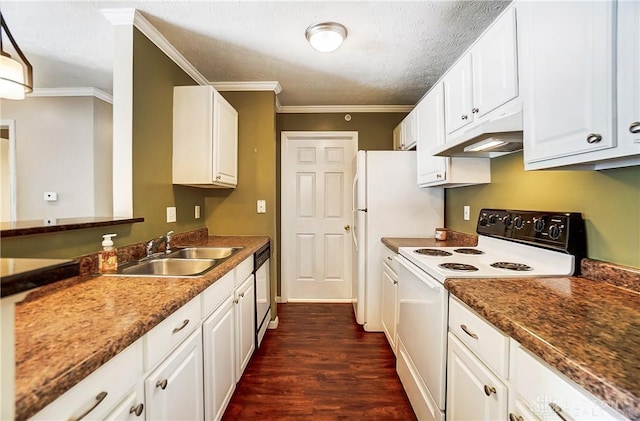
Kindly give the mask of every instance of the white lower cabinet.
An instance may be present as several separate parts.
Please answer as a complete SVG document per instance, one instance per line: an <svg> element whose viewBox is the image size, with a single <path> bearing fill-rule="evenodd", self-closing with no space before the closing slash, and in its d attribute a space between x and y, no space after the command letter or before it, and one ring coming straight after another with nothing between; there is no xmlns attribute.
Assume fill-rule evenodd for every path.
<svg viewBox="0 0 640 421"><path fill-rule="evenodd" d="M396 348L397 340L396 334L398 307L397 291L398 287L398 276L394 266L394 258L397 254L385 247L383 254L382 273L382 296L381 301L382 315L381 315L383 330L388 341L394 353L397 354Z"/></svg>
<svg viewBox="0 0 640 421"><path fill-rule="evenodd" d="M234 300L234 296L229 296L202 325L203 332L204 354L204 388L205 420L217 420L221 419L225 409L233 394L236 384L235 345Z"/></svg>
<svg viewBox="0 0 640 421"><path fill-rule="evenodd" d="M255 298L253 273L236 289L234 301L235 307L236 353L236 379L239 380L249 362L255 348Z"/></svg>
<svg viewBox="0 0 640 421"><path fill-rule="evenodd" d="M154 420L199 420L204 419L203 401L202 339L200 330L197 330L189 337L149 375L145 382L145 396L147 419Z"/></svg>
<svg viewBox="0 0 640 421"><path fill-rule="evenodd" d="M448 347L447 392L447 419L459 421L467 420L471 421L480 420L498 420L507 418L508 401L507 386L495 375L461 342L453 334L449 333Z"/></svg>

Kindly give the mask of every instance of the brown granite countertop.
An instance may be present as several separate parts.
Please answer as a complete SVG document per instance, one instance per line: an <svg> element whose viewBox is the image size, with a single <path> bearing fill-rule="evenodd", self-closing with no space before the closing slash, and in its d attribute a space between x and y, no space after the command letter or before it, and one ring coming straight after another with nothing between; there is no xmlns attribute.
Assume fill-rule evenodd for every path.
<svg viewBox="0 0 640 421"><path fill-rule="evenodd" d="M453 231L447 231L447 241L439 241L432 237L416 237L412 238L398 237L382 237L381 240L383 244L398 254L398 247L471 247L477 245L477 236Z"/></svg>
<svg viewBox="0 0 640 421"><path fill-rule="evenodd" d="M16 419L21 420L27 419L94 371L212 284L269 241L269 236L214 236L198 242L182 245L243 246L242 250L203 276L196 278L162 278L107 276L83 276L66 288L53 289L49 294L41 294L17 306L15 327L16 343Z"/></svg>
<svg viewBox="0 0 640 421"><path fill-rule="evenodd" d="M640 419L640 293L615 286L611 283L576 277L557 277L552 278L476 279L449 279L444 283L448 290L487 320L588 391L631 419Z"/></svg>

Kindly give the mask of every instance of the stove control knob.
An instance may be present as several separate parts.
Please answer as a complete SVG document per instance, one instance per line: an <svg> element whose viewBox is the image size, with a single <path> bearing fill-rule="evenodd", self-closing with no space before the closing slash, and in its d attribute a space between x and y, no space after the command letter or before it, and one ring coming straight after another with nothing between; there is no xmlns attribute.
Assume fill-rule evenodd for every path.
<svg viewBox="0 0 640 421"><path fill-rule="evenodd" d="M514 227L517 229L522 229L524 226L525 222L522 217L518 216L516 216L513 220Z"/></svg>
<svg viewBox="0 0 640 421"><path fill-rule="evenodd" d="M549 237L554 240L556 240L560 237L561 233L561 228L559 227L555 224L554 224L550 226L548 230Z"/></svg>
<svg viewBox="0 0 640 421"><path fill-rule="evenodd" d="M509 215L508 215L503 218L503 223L505 227L509 227L511 226L513 222L513 218Z"/></svg>
<svg viewBox="0 0 640 421"><path fill-rule="evenodd" d="M491 224L495 224L497 219L497 216L493 214L492 213L489 217L489 223Z"/></svg>
<svg viewBox="0 0 640 421"><path fill-rule="evenodd" d="M543 231L545 224L543 220L539 218L534 218L533 225L535 231L539 233Z"/></svg>
<svg viewBox="0 0 640 421"><path fill-rule="evenodd" d="M485 216L481 216L481 217L479 221L479 225L482 226L487 226L489 222L487 218Z"/></svg>

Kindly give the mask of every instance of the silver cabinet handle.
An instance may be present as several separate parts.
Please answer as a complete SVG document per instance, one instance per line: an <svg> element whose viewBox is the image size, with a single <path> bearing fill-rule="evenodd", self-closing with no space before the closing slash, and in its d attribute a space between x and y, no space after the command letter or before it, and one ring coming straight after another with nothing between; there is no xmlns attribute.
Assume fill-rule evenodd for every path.
<svg viewBox="0 0 640 421"><path fill-rule="evenodd" d="M468 115L464 114L466 115L462 115L461 118L462 120L466 120L468 119Z"/></svg>
<svg viewBox="0 0 640 421"><path fill-rule="evenodd" d="M397 280L393 280L393 284L396 285L398 284L398 281Z"/></svg>
<svg viewBox="0 0 640 421"><path fill-rule="evenodd" d="M101 392L95 397L96 401L92 406L80 415L77 417L73 417L68 420L70 421L78 421L82 419L86 416L92 411L107 397L108 393L106 391L102 391L104 392Z"/></svg>
<svg viewBox="0 0 640 421"><path fill-rule="evenodd" d="M472 114L473 113L475 114L479 112L479 109L477 108L473 108L472 110Z"/></svg>
<svg viewBox="0 0 640 421"><path fill-rule="evenodd" d="M131 407L129 412L130 414L135 413L135 415L139 417L142 413L144 408L144 404L142 403L139 404Z"/></svg>
<svg viewBox="0 0 640 421"><path fill-rule="evenodd" d="M629 131L634 134L640 133L640 122L634 122L630 124Z"/></svg>
<svg viewBox="0 0 640 421"><path fill-rule="evenodd" d="M490 386L486 385L484 385L484 392L486 395L487 396L491 396L491 394L496 394L497 392L495 388L495 387Z"/></svg>
<svg viewBox="0 0 640 421"><path fill-rule="evenodd" d="M560 406L553 402L551 402L550 401L549 406L560 419L564 421L569 421L569 420L565 415L563 412L562 408Z"/></svg>
<svg viewBox="0 0 640 421"><path fill-rule="evenodd" d="M162 380L158 380L156 383L156 388L159 387L163 390L165 390L168 384L168 380L166 379Z"/></svg>
<svg viewBox="0 0 640 421"><path fill-rule="evenodd" d="M234 303L237 304L239 303L239 300L238 299L234 299Z"/></svg>
<svg viewBox="0 0 640 421"><path fill-rule="evenodd" d="M524 418L522 416L516 415L512 413L510 413L509 416L509 421L524 421Z"/></svg>
<svg viewBox="0 0 640 421"><path fill-rule="evenodd" d="M220 174L219 176L218 174L216 177L216 180L220 180L221 178Z"/></svg>
<svg viewBox="0 0 640 421"><path fill-rule="evenodd" d="M185 319L180 327L176 328L173 329L172 333L176 333L180 331L185 328L188 324L189 323L189 319Z"/></svg>
<svg viewBox="0 0 640 421"><path fill-rule="evenodd" d="M442 175L441 174L437 174L436 177L436 178L441 179L442 177Z"/></svg>
<svg viewBox="0 0 640 421"><path fill-rule="evenodd" d="M387 260L391 261L394 259L390 256L387 256Z"/></svg>
<svg viewBox="0 0 640 421"><path fill-rule="evenodd" d="M602 140L602 136L600 134L590 133L587 137L586 139L589 144L592 144L600 142Z"/></svg>
<svg viewBox="0 0 640 421"><path fill-rule="evenodd" d="M470 336L475 339L478 339L478 335L468 330L467 326L463 324L460 325L460 326L463 331Z"/></svg>

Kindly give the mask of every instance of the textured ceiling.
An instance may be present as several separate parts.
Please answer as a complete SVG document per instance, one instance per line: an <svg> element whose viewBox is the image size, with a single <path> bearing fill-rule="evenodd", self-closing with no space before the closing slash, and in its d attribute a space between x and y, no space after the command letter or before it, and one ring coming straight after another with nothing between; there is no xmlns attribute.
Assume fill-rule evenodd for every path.
<svg viewBox="0 0 640 421"><path fill-rule="evenodd" d="M33 65L35 88L74 87L96 87L110 93L112 89L113 29L99 9L136 7L210 82L278 81L284 90L278 95L281 105L413 105L494 19L508 5L508 1L351 1L347 2L271 1L103 1L32 2L3 0L2 12L15 38ZM345 43L334 53L320 53L312 49L303 35L309 25L323 21L337 21L346 26L349 33Z"/></svg>

